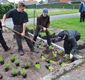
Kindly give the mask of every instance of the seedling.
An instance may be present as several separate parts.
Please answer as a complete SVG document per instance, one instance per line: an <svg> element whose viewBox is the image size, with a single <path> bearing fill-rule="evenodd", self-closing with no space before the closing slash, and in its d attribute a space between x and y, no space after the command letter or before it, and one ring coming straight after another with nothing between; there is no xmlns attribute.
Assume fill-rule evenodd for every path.
<svg viewBox="0 0 85 80"><path fill-rule="evenodd" d="M54 69L52 66L48 65L44 66L50 71L53 71Z"/></svg>
<svg viewBox="0 0 85 80"><path fill-rule="evenodd" d="M27 76L27 71L23 68L20 72L20 73L23 77L24 78L28 77Z"/></svg>
<svg viewBox="0 0 85 80"><path fill-rule="evenodd" d="M27 69L31 66L31 62L29 61L27 61L23 66L23 68Z"/></svg>
<svg viewBox="0 0 85 80"><path fill-rule="evenodd" d="M35 65L34 65L37 70L39 70L41 67L40 63L38 62L37 61Z"/></svg>
<svg viewBox="0 0 85 80"><path fill-rule="evenodd" d="M16 60L16 56L14 54L11 58L11 62L14 62Z"/></svg>
<svg viewBox="0 0 85 80"><path fill-rule="evenodd" d="M52 46L47 47L51 50L55 48Z"/></svg>
<svg viewBox="0 0 85 80"><path fill-rule="evenodd" d="M16 66L19 66L20 65L20 61L18 59L16 60L15 61Z"/></svg>
<svg viewBox="0 0 85 80"><path fill-rule="evenodd" d="M19 72L18 71L18 70L14 68L14 70L13 68L11 74L13 77L17 76Z"/></svg>
<svg viewBox="0 0 85 80"><path fill-rule="evenodd" d="M52 60L50 60L46 61L50 64L54 64L56 62Z"/></svg>
<svg viewBox="0 0 85 80"><path fill-rule="evenodd" d="M6 72L9 71L10 67L10 63L6 63L5 65L4 63L4 69Z"/></svg>
<svg viewBox="0 0 85 80"><path fill-rule="evenodd" d="M4 64L4 60L3 56L0 56L0 64L3 65Z"/></svg>

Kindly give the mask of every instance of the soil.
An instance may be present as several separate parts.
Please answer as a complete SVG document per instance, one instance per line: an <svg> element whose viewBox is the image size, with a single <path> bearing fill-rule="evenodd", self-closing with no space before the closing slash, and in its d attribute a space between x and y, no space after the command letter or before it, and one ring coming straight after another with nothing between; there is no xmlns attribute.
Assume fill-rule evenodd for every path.
<svg viewBox="0 0 85 80"><path fill-rule="evenodd" d="M51 72L52 71L48 71L50 70L46 69L45 65L46 66L50 64L46 61L47 60L53 60L55 62L50 65L53 66L54 69L53 70L54 72L56 68L57 69L59 70L62 66L59 65L59 61L64 59L63 55L64 56L62 51L61 51L55 47L52 49L48 49L48 46L44 43L42 41L38 41L38 42L35 46L35 48L40 52L38 53L33 53L32 55L32 53L24 40L22 41L23 43L23 48L25 52L26 53L22 56L21 57L17 50L17 45L15 39L13 37L13 33L10 31L8 32L3 33L3 34L8 46L11 47L11 50L7 52L4 52L3 48L2 48L0 44L0 56L1 54L4 58L5 62L6 63L10 62L11 57L14 55L20 60L20 66L18 67L14 64L16 63L11 63L11 69L7 72L4 71L4 65L0 65L0 74L4 75L3 76L3 79L1 80L40 80L41 77L43 77ZM24 78L20 75L19 75L16 77L12 77L11 72L12 69L15 68L18 70L22 69L22 65L27 61L30 61L31 63L31 65L29 69L27 69L27 77L26 79L22 79ZM38 62L42 65L41 66L40 70L37 70L34 66L36 62ZM85 50L81 50L80 53L80 54L85 56ZM54 58L52 53L55 52L56 52L57 56L58 57ZM46 58L47 59L45 60L43 60L41 59L41 55L45 56ZM40 45L41 43L41 47L39 48L37 48L37 45ZM70 61L66 61L68 62L64 61L69 64L70 64ZM57 43L60 45L62 45L62 43Z"/></svg>

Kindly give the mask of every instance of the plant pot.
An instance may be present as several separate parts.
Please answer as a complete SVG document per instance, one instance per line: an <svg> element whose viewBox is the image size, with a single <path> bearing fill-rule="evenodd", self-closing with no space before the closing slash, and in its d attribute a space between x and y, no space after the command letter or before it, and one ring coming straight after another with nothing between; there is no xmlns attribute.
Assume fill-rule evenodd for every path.
<svg viewBox="0 0 85 80"><path fill-rule="evenodd" d="M9 70L9 68L5 68L5 72L8 72Z"/></svg>
<svg viewBox="0 0 85 80"><path fill-rule="evenodd" d="M25 78L27 77L27 74L23 75L22 74L23 78Z"/></svg>
<svg viewBox="0 0 85 80"><path fill-rule="evenodd" d="M21 65L19 63L15 65L17 66L17 67Z"/></svg>
<svg viewBox="0 0 85 80"><path fill-rule="evenodd" d="M0 64L3 65L4 64L4 60L2 61L0 61Z"/></svg>

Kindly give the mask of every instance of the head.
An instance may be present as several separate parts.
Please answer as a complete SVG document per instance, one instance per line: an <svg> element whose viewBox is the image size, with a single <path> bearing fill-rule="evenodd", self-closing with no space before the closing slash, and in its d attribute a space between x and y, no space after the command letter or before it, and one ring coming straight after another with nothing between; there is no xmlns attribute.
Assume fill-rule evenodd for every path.
<svg viewBox="0 0 85 80"><path fill-rule="evenodd" d="M26 7L24 3L20 2L19 2L17 6L17 8L19 12L23 12L25 8Z"/></svg>
<svg viewBox="0 0 85 80"><path fill-rule="evenodd" d="M49 9L45 8L43 10L43 15L45 18L48 14L48 10Z"/></svg>

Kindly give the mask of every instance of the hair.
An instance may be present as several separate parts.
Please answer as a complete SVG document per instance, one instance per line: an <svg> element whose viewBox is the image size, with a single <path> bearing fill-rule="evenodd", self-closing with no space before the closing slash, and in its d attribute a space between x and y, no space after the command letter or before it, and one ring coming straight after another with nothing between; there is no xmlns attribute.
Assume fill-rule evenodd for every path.
<svg viewBox="0 0 85 80"><path fill-rule="evenodd" d="M26 7L26 6L23 2L19 2L17 6L18 8L22 7Z"/></svg>

